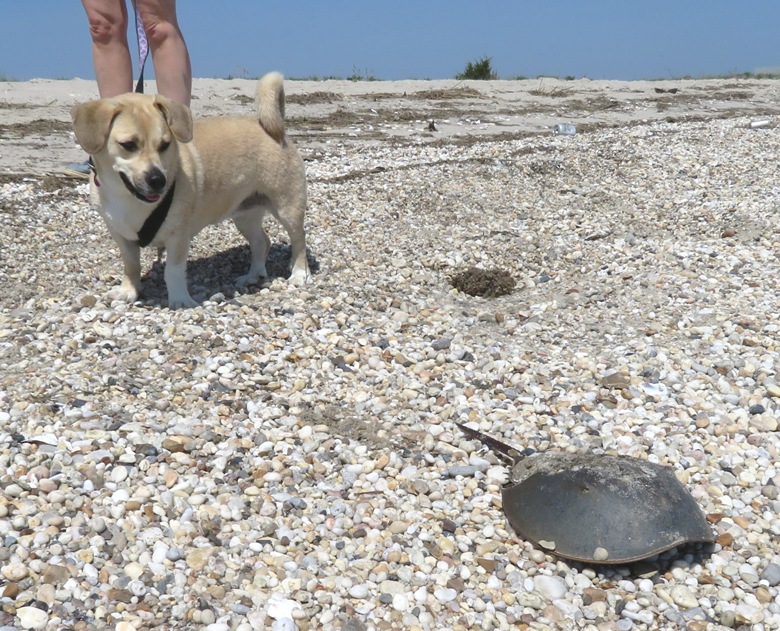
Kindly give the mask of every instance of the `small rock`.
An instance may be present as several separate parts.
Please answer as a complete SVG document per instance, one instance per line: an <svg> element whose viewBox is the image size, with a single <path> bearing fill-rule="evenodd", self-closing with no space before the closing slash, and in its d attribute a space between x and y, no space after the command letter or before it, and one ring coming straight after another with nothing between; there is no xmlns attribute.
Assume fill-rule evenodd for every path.
<svg viewBox="0 0 780 631"><path fill-rule="evenodd" d="M275 620L271 626L271 631L298 631L298 626L292 618L286 617L282 617Z"/></svg>
<svg viewBox="0 0 780 631"><path fill-rule="evenodd" d="M735 609L736 619L736 624L749 625L755 625L763 622L765 616L761 609L742 603L738 603Z"/></svg>
<svg viewBox="0 0 780 631"><path fill-rule="evenodd" d="M601 602L606 600L607 595L606 591L600 589L592 588L585 588L583 591L583 595L582 597L584 605L589 605L595 602Z"/></svg>
<svg viewBox="0 0 780 631"><path fill-rule="evenodd" d="M54 585L44 583L39 585L36 591L36 595L38 600L44 603L49 607L51 607L55 600L56 591Z"/></svg>
<svg viewBox="0 0 780 631"><path fill-rule="evenodd" d="M716 543L720 545L720 546L724 548L729 547L734 543L734 536L730 533L726 532L721 534L716 537Z"/></svg>
<svg viewBox="0 0 780 631"><path fill-rule="evenodd" d="M144 569L142 565L136 562L131 562L126 565L124 569L124 574L132 580L138 579L143 573Z"/></svg>
<svg viewBox="0 0 780 631"><path fill-rule="evenodd" d="M126 589L120 589L112 588L107 591L107 598L109 602L119 602L127 604L131 602L133 597L132 593Z"/></svg>
<svg viewBox="0 0 780 631"><path fill-rule="evenodd" d="M760 575L760 580L766 580L771 588L780 584L780 564L774 563L769 563L763 570Z"/></svg>
<svg viewBox="0 0 780 631"><path fill-rule="evenodd" d="M534 586L534 590L549 601L563 598L567 591L566 583L560 577L549 576L540 574L533 577Z"/></svg>
<svg viewBox="0 0 780 631"><path fill-rule="evenodd" d="M745 563L740 566L739 571L739 575L742 580L746 583L752 587L758 584L759 578L757 571L749 564Z"/></svg>
<svg viewBox="0 0 780 631"><path fill-rule="evenodd" d="M41 578L42 582L55 585L60 585L72 577L67 567L55 564L48 564L44 570Z"/></svg>
<svg viewBox="0 0 780 631"><path fill-rule="evenodd" d="M405 585L399 581L391 580L384 580L379 585L379 589L380 593L384 593L394 595L400 593L404 593L408 590Z"/></svg>
<svg viewBox="0 0 780 631"><path fill-rule="evenodd" d="M458 476L469 477L473 477L477 473L478 469L477 467L469 465L457 465L452 467L447 471L447 475L454 478Z"/></svg>
<svg viewBox="0 0 780 631"><path fill-rule="evenodd" d="M47 625L49 617L48 613L44 610L29 606L17 608L16 612L20 625L22 629L42 629Z"/></svg>
<svg viewBox="0 0 780 631"><path fill-rule="evenodd" d="M698 600L688 587L684 585L676 585L671 588L670 593L672 599L675 604L684 609L692 609L698 606Z"/></svg>
<svg viewBox="0 0 780 631"><path fill-rule="evenodd" d="M434 591L434 595L437 600L442 603L447 603L453 601L457 596L457 590L450 588L441 588Z"/></svg>
<svg viewBox="0 0 780 631"><path fill-rule="evenodd" d="M293 600L285 598L277 593L271 595L268 601L268 615L278 621L286 618L293 619L293 611L301 609L301 605L297 602Z"/></svg>
<svg viewBox="0 0 780 631"><path fill-rule="evenodd" d="M767 395L773 398L780 398L780 385L775 384L771 384L766 387Z"/></svg>
<svg viewBox="0 0 780 631"><path fill-rule="evenodd" d="M622 372L614 372L604 376L601 381L603 387L614 389L621 389L629 387L631 384L630 377Z"/></svg>
<svg viewBox="0 0 780 631"><path fill-rule="evenodd" d="M184 555L183 551L179 548L175 547L170 547L166 552L166 559L173 562L180 560Z"/></svg>
<svg viewBox="0 0 780 631"><path fill-rule="evenodd" d="M126 467L120 465L113 468L110 475L111 481L118 484L122 482L127 479L128 475L128 471Z"/></svg>
<svg viewBox="0 0 780 631"><path fill-rule="evenodd" d="M458 576L459 577L454 577L448 580L446 586L458 592L462 592L465 588L465 582L462 578Z"/></svg>
<svg viewBox="0 0 780 631"><path fill-rule="evenodd" d="M452 340L452 338L441 338L432 342L431 347L435 350L444 350L450 348Z"/></svg>
<svg viewBox="0 0 780 631"><path fill-rule="evenodd" d="M369 589L367 585L363 584L359 584L357 585L353 585L348 591L349 595L353 598L362 599L367 598L369 594Z"/></svg>
<svg viewBox="0 0 780 631"><path fill-rule="evenodd" d="M10 497L19 497L24 491L20 485L12 483L4 487L4 493Z"/></svg>
<svg viewBox="0 0 780 631"><path fill-rule="evenodd" d="M594 561L606 561L609 557L609 551L602 547L597 547L593 553L593 557Z"/></svg>
<svg viewBox="0 0 780 631"><path fill-rule="evenodd" d="M347 620L341 628L341 631L366 631L367 629L366 625L361 621L357 618L354 617Z"/></svg>
<svg viewBox="0 0 780 631"><path fill-rule="evenodd" d="M477 564L484 568L487 572L491 573L495 571L496 565L496 560L487 558L481 557L476 559Z"/></svg>
<svg viewBox="0 0 780 631"><path fill-rule="evenodd" d="M772 595L769 589L762 585L755 588L754 594L759 603L763 605L769 604L772 600Z"/></svg>
<svg viewBox="0 0 780 631"><path fill-rule="evenodd" d="M396 611L403 612L407 611L409 607L408 597L403 593L401 594L394 594L392 600L392 606Z"/></svg>
<svg viewBox="0 0 780 631"><path fill-rule="evenodd" d="M23 563L14 562L3 566L0 572L4 578L12 582L19 582L28 576L29 572L28 568Z"/></svg>
<svg viewBox="0 0 780 631"><path fill-rule="evenodd" d="M517 595L517 604L523 607L529 607L536 610L541 610L545 608L548 602L540 595L534 592L522 592Z"/></svg>
<svg viewBox="0 0 780 631"><path fill-rule="evenodd" d="M186 563L189 568L198 571L202 570L207 565L210 558L213 554L215 549L210 546L194 549L187 553L186 558Z"/></svg>
<svg viewBox="0 0 780 631"><path fill-rule="evenodd" d="M396 520L390 524L388 529L391 534L400 534L405 533L409 526L405 521L400 520Z"/></svg>
<svg viewBox="0 0 780 631"><path fill-rule="evenodd" d="M162 448L172 453L180 453L184 452L187 446L193 442L191 438L184 436L174 436L165 438L162 442Z"/></svg>

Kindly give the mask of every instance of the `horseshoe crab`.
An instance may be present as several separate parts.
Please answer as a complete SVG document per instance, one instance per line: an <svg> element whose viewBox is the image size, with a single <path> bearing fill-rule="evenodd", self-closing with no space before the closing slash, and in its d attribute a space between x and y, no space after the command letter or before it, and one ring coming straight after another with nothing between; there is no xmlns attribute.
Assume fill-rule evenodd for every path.
<svg viewBox="0 0 780 631"><path fill-rule="evenodd" d="M714 542L713 532L696 502L677 479L670 468L636 458L586 453L544 453L525 457L516 449L478 431L458 423L458 427L470 437L476 438L512 462L511 481L502 491L504 513L516 532L544 550L566 559L603 564L622 564L641 560L688 542Z"/></svg>

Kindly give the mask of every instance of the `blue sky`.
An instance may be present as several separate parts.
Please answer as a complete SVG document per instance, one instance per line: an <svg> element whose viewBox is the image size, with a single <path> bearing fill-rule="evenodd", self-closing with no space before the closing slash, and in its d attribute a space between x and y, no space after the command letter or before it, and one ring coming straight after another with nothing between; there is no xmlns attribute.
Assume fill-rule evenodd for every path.
<svg viewBox="0 0 780 631"><path fill-rule="evenodd" d="M194 77L258 76L274 68L290 78L367 75L382 79L450 79L472 61L484 56L492 57L492 66L502 78L548 75L630 80L715 75L780 66L780 2L744 0L657 0L645 2L626 0L477 0L397 1L313 0L265 2L261 0L178 0L179 19L190 50ZM18 80L36 78L94 78L86 20L79 0L0 0L0 76Z"/></svg>

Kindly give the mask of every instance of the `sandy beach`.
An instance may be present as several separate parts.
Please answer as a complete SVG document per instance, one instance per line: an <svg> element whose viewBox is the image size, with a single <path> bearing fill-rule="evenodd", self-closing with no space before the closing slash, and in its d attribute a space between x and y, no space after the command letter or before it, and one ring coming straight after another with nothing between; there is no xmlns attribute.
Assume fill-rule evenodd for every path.
<svg viewBox="0 0 780 631"><path fill-rule="evenodd" d="M519 81L286 82L288 132L306 161L309 198L307 240L313 280L302 289L288 286L286 234L270 220L269 282L246 290L233 282L248 266L249 250L232 224L206 228L193 242L187 272L195 309L168 310L163 278L164 255L143 251L143 297L131 306L105 298L122 274L117 249L88 199L88 183L64 176L65 164L86 158L71 133L69 109L97 95L94 81L0 82L0 631L196 629L211 631L582 629L586 631L780 629L780 324L780 186L778 180L780 80L733 79L636 82L540 79ZM501 491L510 471L497 456L455 425L466 424L522 450L623 455L667 465L696 501L711 528L715 544L689 543L627 565L570 562L514 533L503 512ZM252 114L253 80L194 80L194 115ZM457 275L473 267L494 272L514 290L498 297L472 296L452 286ZM577 126L572 137L552 133L561 122ZM633 533L604 532L604 547Z"/></svg>
<svg viewBox="0 0 780 631"><path fill-rule="evenodd" d="M287 81L287 114L292 135L304 150L322 148L325 143L374 143L389 140L426 143L456 141L473 138L548 133L556 123L571 122L583 130L642 124L654 121L687 121L749 116L760 118L776 115L780 107L780 84L773 80L727 79L720 80L620 81L563 80L546 78L529 80L484 82L448 80L428 81ZM69 110L74 104L98 97L95 82L75 79L0 83L0 173L35 174L60 172L63 164L84 158L71 133ZM255 83L251 80L195 79L193 90L193 116L251 115ZM155 93L154 82L147 83L147 92ZM433 120L436 132L429 131L429 122Z"/></svg>

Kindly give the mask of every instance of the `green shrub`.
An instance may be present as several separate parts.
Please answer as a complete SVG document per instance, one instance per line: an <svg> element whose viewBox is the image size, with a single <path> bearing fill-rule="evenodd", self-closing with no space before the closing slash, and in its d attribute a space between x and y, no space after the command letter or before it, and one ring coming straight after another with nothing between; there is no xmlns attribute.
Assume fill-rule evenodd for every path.
<svg viewBox="0 0 780 631"><path fill-rule="evenodd" d="M492 69L491 62L491 58L485 56L474 62L468 62L464 71L454 77L459 80L493 80L498 79L497 73Z"/></svg>

